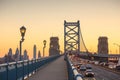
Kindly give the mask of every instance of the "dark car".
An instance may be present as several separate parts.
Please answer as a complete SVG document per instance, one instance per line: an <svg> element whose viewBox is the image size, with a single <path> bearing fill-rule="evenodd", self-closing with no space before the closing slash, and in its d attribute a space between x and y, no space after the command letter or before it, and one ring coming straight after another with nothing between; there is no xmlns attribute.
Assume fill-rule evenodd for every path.
<svg viewBox="0 0 120 80"><path fill-rule="evenodd" d="M85 77L94 77L95 74L94 73L91 69L87 69L85 72Z"/></svg>
<svg viewBox="0 0 120 80"><path fill-rule="evenodd" d="M85 65L81 65L80 67L80 71L86 71L86 66Z"/></svg>
<svg viewBox="0 0 120 80"><path fill-rule="evenodd" d="M86 64L86 69L92 69L92 66L90 64Z"/></svg>
<svg viewBox="0 0 120 80"><path fill-rule="evenodd" d="M120 65L118 66L116 66L116 70L119 70L120 72Z"/></svg>

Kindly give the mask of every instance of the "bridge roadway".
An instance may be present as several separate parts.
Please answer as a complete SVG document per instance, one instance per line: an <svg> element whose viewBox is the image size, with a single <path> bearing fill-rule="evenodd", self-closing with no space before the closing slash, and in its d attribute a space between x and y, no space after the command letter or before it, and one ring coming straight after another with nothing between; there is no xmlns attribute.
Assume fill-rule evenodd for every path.
<svg viewBox="0 0 120 80"><path fill-rule="evenodd" d="M52 62L45 65L38 70L35 74L28 78L30 79L27 80L68 80L67 75L67 66L65 61L64 60L64 56L61 56L61 57Z"/></svg>

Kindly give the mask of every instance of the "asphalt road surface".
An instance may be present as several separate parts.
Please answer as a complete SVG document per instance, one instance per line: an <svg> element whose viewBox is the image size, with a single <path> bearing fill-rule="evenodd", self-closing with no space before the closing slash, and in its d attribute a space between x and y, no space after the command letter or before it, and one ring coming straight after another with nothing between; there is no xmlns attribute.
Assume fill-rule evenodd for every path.
<svg viewBox="0 0 120 80"><path fill-rule="evenodd" d="M120 75L114 73L109 71L96 66L92 65L92 69L95 74L95 77L84 77L84 80L120 80Z"/></svg>
<svg viewBox="0 0 120 80"><path fill-rule="evenodd" d="M109 71L97 66L93 65L92 66L92 70L95 74L96 75L92 78L88 77L84 77L84 80L120 80L120 75L117 74ZM72 61L78 63L80 62L78 61ZM84 74L81 72L80 72L80 73Z"/></svg>
<svg viewBox="0 0 120 80"><path fill-rule="evenodd" d="M95 77L93 78L83 78L86 80L120 80L120 75L114 73L99 67L92 65L92 69L95 74Z"/></svg>

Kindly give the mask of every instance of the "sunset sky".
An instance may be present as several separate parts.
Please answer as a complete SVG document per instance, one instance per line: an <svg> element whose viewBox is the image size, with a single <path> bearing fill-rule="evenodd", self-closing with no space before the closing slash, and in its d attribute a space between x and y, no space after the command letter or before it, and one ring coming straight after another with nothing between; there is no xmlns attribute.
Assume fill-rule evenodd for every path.
<svg viewBox="0 0 120 80"><path fill-rule="evenodd" d="M80 20L80 25L84 41L88 50L92 52L96 52L97 51L98 37L101 36L106 36L108 37L109 47L109 53L118 53L118 46L112 44L115 43L120 44L120 0L0 0L0 57L1 57L8 53L9 48L12 48L14 54L17 47L19 48L19 42L21 38L19 28L24 25L27 28L25 36L25 40L23 43L23 51L25 48L28 52L28 56L29 55L31 59L33 55L33 47L35 43L37 47L37 50L40 50L42 54L43 40L47 40L46 51L46 56L48 56L49 42L49 38L52 36L58 36L59 38L60 49L63 51L64 39L64 20L68 21L69 22Z"/></svg>

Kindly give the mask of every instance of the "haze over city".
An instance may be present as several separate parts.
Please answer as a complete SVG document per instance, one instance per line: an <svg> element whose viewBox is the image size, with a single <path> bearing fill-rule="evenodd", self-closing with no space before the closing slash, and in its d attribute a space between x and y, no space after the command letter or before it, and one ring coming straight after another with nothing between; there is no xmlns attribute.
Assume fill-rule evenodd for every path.
<svg viewBox="0 0 120 80"><path fill-rule="evenodd" d="M37 50L40 50L42 54L43 43L43 39L47 41L46 50L46 54L44 55L48 56L49 51L49 45L50 37L53 36L58 36L59 38L60 50L64 51L63 47L64 43L64 20L72 22L79 20L80 20L80 24L81 30L87 49L92 52L97 52L97 50L98 40L99 36L106 36L108 37L109 47L109 53L118 53L118 47L112 44L116 43L120 44L120 34L119 36L120 30L120 1L118 0L18 0L0 0L0 38L1 36L0 45L0 57L1 57L8 53L9 48L12 48L14 54L17 47L19 48L19 42L21 38L19 28L24 25L26 28L25 40L23 43L23 50L26 49L30 58L33 56L33 47L35 43L37 47Z"/></svg>

